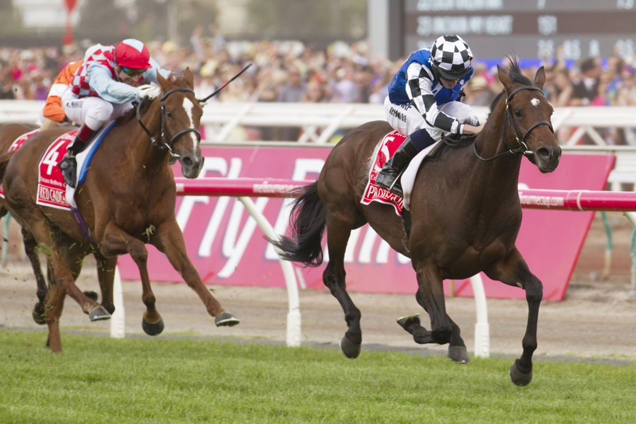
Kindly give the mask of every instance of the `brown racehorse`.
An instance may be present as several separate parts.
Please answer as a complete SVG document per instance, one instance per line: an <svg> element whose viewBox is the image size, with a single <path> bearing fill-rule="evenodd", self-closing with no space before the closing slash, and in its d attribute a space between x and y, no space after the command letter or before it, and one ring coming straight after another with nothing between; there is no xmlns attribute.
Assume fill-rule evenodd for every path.
<svg viewBox="0 0 636 424"><path fill-rule="evenodd" d="M48 292L48 287L45 279L42 273L40 261L36 251L37 243L31 234L23 228L22 231L24 246L26 254L29 259L33 269L37 285L37 293L38 301L35 306L32 314L35 322L42 325L45 324L44 317L44 301L45 297ZM110 315L114 310L114 306L112 296L112 290L107 289L112 286L114 275L113 269L116 264L116 258L105 258L97 251L93 252L97 262L97 270L100 287L102 291L102 305ZM38 128L36 125L23 123L11 123L0 126L0 152L7 152L11 145L17 138L26 133ZM4 199L0 198L0 216L5 216L8 212L4 205ZM91 291L83 293L97 301L97 294ZM104 318L110 318L106 313L100 316ZM72 127L66 127L66 131L72 130ZM78 274L74 274L74 278L77 278Z"/></svg>
<svg viewBox="0 0 636 424"><path fill-rule="evenodd" d="M163 321L157 310L148 275L146 243L152 244L164 254L190 287L198 294L218 327L238 324L238 319L223 309L204 284L187 255L183 235L175 219L176 188L169 160L177 157L184 177L197 178L204 160L201 153L199 129L202 109L193 92L193 74L187 69L182 77L173 74L169 79L157 76L163 95L139 106L136 120L134 111L121 118L96 151L85 180L77 189L75 200L88 228L92 242L81 230L73 215L68 211L40 206L35 203L38 178L37 165L45 150L64 130L43 131L29 139L16 153L0 156L0 175L3 179L7 207L18 222L32 234L49 261L50 289L46 297L45 320L49 329L49 346L54 353L62 350L58 324L67 292L89 314L102 314L101 306L81 292L74 283L74 274L78 273L82 258L94 250L113 261L109 271L114 271L114 261L118 255L129 253L139 268L143 289L142 300L147 308L142 321L143 330L152 335L159 334L163 329Z"/></svg>
<svg viewBox="0 0 636 424"><path fill-rule="evenodd" d="M517 186L521 160L524 155L544 173L555 171L562 153L549 123L553 110L541 91L546 78L542 67L531 81L522 75L516 60L512 58L509 72L499 69L498 75L506 90L493 102L490 116L483 130L472 143L445 148L438 160L425 162L418 172L412 194L410 210L412 226L409 236L392 206L374 202L367 206L360 203L368 178L372 154L379 141L392 129L387 123L378 121L365 124L348 133L330 153L317 182L303 188L301 196L295 201L291 220L292 238L283 238L275 244L284 252L286 259L312 266L320 265L323 257L321 238L326 227L329 258L322 280L342 306L348 327L340 347L348 358L359 356L362 338L360 324L361 314L346 291L344 262L345 250L351 231L367 223L395 250L411 258L417 277L417 302L429 313L432 330L425 330L417 316L401 318L398 322L419 343L449 344L448 358L460 363L468 362L468 354L458 327L446 313L443 289L443 279L466 279L482 271L492 279L525 289L529 312L527 327L523 342L523 353L510 370L511 380L518 385L527 385L532 379L532 356L537 346L536 336L538 313L543 291L542 284L531 272L515 244L522 218Z"/></svg>

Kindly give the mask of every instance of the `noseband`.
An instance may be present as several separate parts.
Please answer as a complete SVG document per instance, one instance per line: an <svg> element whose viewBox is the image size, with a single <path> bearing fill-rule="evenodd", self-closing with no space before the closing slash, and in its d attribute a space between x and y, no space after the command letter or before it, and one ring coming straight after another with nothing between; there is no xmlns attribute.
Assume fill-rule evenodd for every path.
<svg viewBox="0 0 636 424"><path fill-rule="evenodd" d="M194 91L191 89L183 87L177 87L162 95L160 102L161 111L160 116L160 138L156 139L141 121L140 111L145 99L138 103L136 110L136 117L140 125L150 138L154 146L161 150L167 150L172 157L176 158L180 157L171 150L176 140L186 133L194 132L200 142L201 138L200 131L194 128L187 128L179 132L172 137L166 136L166 132L164 124L165 107L164 102L168 96L176 92L188 92L194 95ZM169 138L168 142L164 141Z"/></svg>
<svg viewBox="0 0 636 424"><path fill-rule="evenodd" d="M515 89L506 98L506 107L503 134L503 139L508 150L493 157L486 159L481 157L477 152L476 147L476 143L474 143L474 151L476 156L483 161L490 161L507 154L521 154L525 156L529 156L534 155L534 152L528 149L525 139L533 129L541 125L547 125L554 135L554 131L552 125L546 120L540 120L531 125L525 133L520 137L521 132L512 114L510 107L510 102L515 94L523 90L536 90L542 92L540 88L533 86L523 86ZM510 149L507 143L506 130L509 123L513 130L518 146L516 149Z"/></svg>

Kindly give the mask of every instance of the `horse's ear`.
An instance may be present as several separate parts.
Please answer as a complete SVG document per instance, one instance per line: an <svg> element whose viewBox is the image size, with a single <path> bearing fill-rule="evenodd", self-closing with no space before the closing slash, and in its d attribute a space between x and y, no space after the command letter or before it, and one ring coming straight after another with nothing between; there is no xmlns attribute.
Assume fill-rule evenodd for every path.
<svg viewBox="0 0 636 424"><path fill-rule="evenodd" d="M194 78L193 74L189 68L190 67L187 67L184 72L184 78L189 88L193 89L194 87Z"/></svg>
<svg viewBox="0 0 636 424"><path fill-rule="evenodd" d="M538 70L533 80L533 85L537 87L542 89L546 79L545 71L543 66L541 66Z"/></svg>
<svg viewBox="0 0 636 424"><path fill-rule="evenodd" d="M168 84L169 84L167 79L162 76L160 72L157 72L157 82L161 88L164 93L168 91L169 91Z"/></svg>
<svg viewBox="0 0 636 424"><path fill-rule="evenodd" d="M508 93L512 92L514 83L513 82L508 76L505 70L501 69L498 64L497 67L498 77L501 83L503 84L506 91Z"/></svg>

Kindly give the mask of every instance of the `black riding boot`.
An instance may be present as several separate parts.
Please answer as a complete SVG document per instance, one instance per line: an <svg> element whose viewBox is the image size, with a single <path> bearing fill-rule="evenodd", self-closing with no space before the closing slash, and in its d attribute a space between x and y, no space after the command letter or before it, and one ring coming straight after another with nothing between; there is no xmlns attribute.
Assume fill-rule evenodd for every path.
<svg viewBox="0 0 636 424"><path fill-rule="evenodd" d="M399 178L410 162L419 151L409 136L401 145L391 158L387 161L376 178L376 185L389 190L394 193L403 196L402 188L400 183Z"/></svg>
<svg viewBox="0 0 636 424"><path fill-rule="evenodd" d="M91 129L83 124L72 143L68 146L66 155L58 164L59 169L61 170L66 184L76 189L77 167L75 156L84 150L84 149L96 131Z"/></svg>

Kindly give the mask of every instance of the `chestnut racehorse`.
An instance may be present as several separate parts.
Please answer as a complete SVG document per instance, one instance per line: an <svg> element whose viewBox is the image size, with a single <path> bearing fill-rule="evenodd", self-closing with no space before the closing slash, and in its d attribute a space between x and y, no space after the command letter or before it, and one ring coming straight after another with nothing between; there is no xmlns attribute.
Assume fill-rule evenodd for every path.
<svg viewBox="0 0 636 424"><path fill-rule="evenodd" d="M539 306L542 299L542 283L530 271L515 243L521 225L522 213L517 187L521 160L524 155L543 173L555 171L562 152L555 138L550 120L553 109L541 91L546 76L542 67L531 81L521 74L517 61L513 57L509 71L498 69L498 76L505 89L493 103L490 116L482 131L473 142L445 148L437 160L424 162L417 174L410 202L411 228L410 236L392 206L375 202L364 206L360 201L367 183L372 155L377 144L392 128L385 122L378 121L365 124L349 132L330 153L317 182L301 189L302 196L295 200L291 218L292 236L275 243L283 252L286 259L317 267L323 260L321 241L326 228L329 262L323 274L323 281L343 308L348 329L341 341L341 348L347 357L354 358L359 355L362 338L360 324L361 314L346 291L344 261L345 251L351 232L367 223L398 252L410 258L417 277L416 301L430 314L431 331L422 326L417 315L399 319L398 323L419 343L449 344L448 358L460 363L468 362L469 357L459 328L446 313L443 286L443 279L465 279L484 271L489 278L525 289L529 311L522 356L511 366L510 377L516 385L527 385L532 379L532 357L537 345L536 335Z"/></svg>
<svg viewBox="0 0 636 424"><path fill-rule="evenodd" d="M197 178L205 160L201 154L199 129L202 109L194 94L192 74L188 68L182 77L173 74L167 79L157 76L163 94L152 101L140 104L137 109L122 117L106 136L95 154L84 182L76 191L75 200L88 229L89 236L85 235L71 212L37 205L35 201L38 182L38 164L47 147L65 130L48 130L31 137L19 150L0 157L0 176L3 180L7 208L21 225L32 235L49 262L50 289L45 298L45 320L49 329L49 346L53 352L61 351L59 321L67 292L90 316L103 314L103 308L79 290L73 280L79 272L82 258L95 250L108 260L108 271L113 273L117 255L129 253L139 269L143 288L142 300L147 307L141 324L148 335L159 334L163 329L163 320L156 309L147 269L146 243L152 244L164 254L190 287L198 294L217 326L232 326L240 321L224 309L205 286L187 255L184 239L175 217L176 187L169 163L171 158L179 159L184 177ZM112 297L112 286L101 289Z"/></svg>

